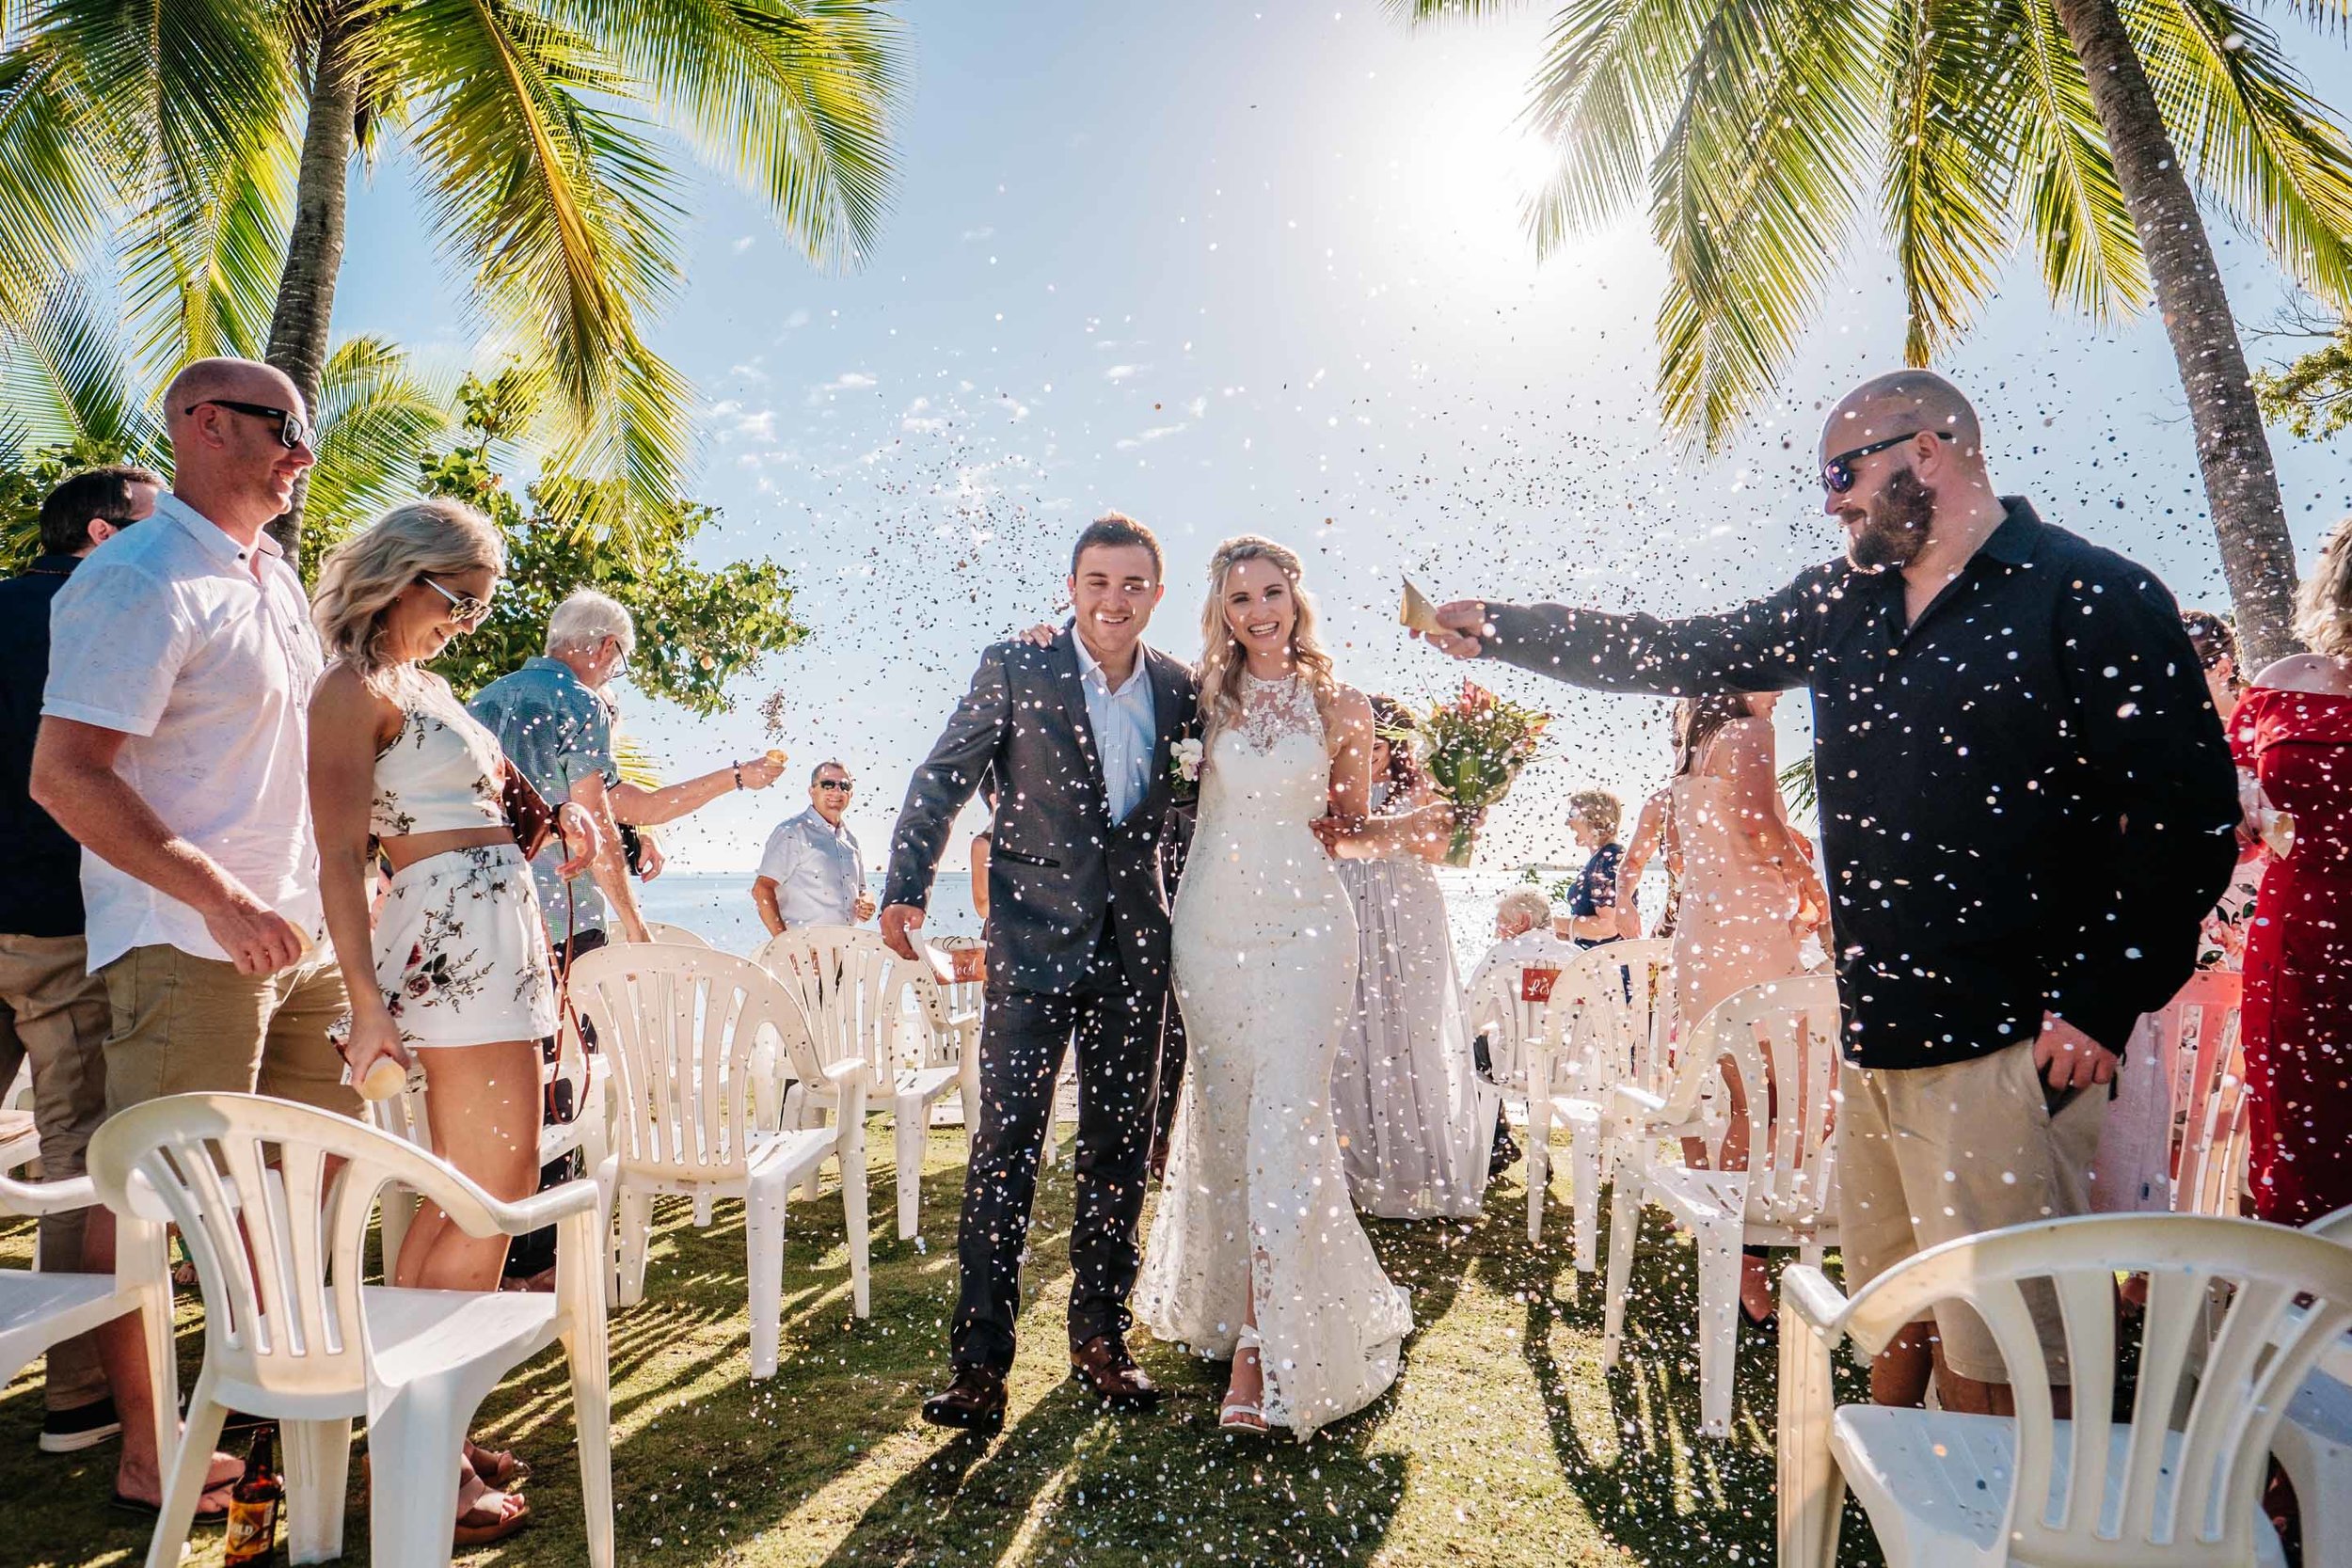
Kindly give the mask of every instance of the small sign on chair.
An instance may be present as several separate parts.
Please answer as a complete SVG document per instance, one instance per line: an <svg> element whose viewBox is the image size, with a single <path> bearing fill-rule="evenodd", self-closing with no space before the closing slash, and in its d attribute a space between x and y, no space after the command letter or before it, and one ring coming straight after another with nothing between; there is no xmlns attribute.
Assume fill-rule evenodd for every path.
<svg viewBox="0 0 2352 1568"><path fill-rule="evenodd" d="M1561 971L1557 968L1530 966L1521 969L1519 998L1524 1003L1542 1003L1549 1000Z"/></svg>

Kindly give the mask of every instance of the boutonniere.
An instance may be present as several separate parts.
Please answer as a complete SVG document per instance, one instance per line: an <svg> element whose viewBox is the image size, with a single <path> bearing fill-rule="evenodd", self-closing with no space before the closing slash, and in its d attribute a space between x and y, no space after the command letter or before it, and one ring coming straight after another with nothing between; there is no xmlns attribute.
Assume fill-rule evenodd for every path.
<svg viewBox="0 0 2352 1568"><path fill-rule="evenodd" d="M1205 754L1203 743L1198 736L1187 736L1175 741L1171 747L1169 775L1172 791L1179 801L1188 800L1197 795Z"/></svg>

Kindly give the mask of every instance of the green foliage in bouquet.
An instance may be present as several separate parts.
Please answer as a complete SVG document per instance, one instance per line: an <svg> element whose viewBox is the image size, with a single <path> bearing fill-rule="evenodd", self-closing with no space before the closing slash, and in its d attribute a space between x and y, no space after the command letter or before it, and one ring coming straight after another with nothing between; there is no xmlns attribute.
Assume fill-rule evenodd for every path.
<svg viewBox="0 0 2352 1568"><path fill-rule="evenodd" d="M1504 798L1524 765L1534 756L1550 716L1510 701L1466 679L1454 702L1434 705L1422 725L1425 747L1421 765L1436 790L1459 812L1447 858L1448 863L1463 867L1470 863L1476 832L1470 817Z"/></svg>

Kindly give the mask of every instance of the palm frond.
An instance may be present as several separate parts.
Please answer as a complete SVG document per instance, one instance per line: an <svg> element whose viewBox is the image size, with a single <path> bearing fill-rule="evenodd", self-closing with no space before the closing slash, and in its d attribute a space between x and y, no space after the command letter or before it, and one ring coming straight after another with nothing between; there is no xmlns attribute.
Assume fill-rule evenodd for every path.
<svg viewBox="0 0 2352 1568"><path fill-rule="evenodd" d="M633 549L634 525L643 518L666 515L668 504L681 496L680 477L692 446L693 388L683 375L649 349L632 341L615 356L608 397L585 419L564 406L549 407L541 418L542 433L548 449L539 487L547 513L573 523L590 536Z"/></svg>
<svg viewBox="0 0 2352 1568"><path fill-rule="evenodd" d="M54 280L87 265L113 226L116 181L87 121L87 105L75 89L75 68L71 38L60 33L41 32L14 40L0 61L0 318L24 321L39 309Z"/></svg>
<svg viewBox="0 0 2352 1568"><path fill-rule="evenodd" d="M2203 191L2261 237L2301 286L2340 309L2352 302L2352 146L2341 123L2296 72L2278 35L2252 15L2221 0L2125 0L2121 12L2132 30L2172 138Z"/></svg>
<svg viewBox="0 0 2352 1568"><path fill-rule="evenodd" d="M166 445L149 393L140 384L111 309L102 308L79 277L66 277L56 282L39 309L22 325L0 331L0 401L5 403L5 424L29 449L81 445L122 453L125 460L156 464Z"/></svg>
<svg viewBox="0 0 2352 1568"><path fill-rule="evenodd" d="M153 238L127 248L123 292L125 311L139 326L135 350L158 386L189 359L214 356L262 356L279 286L291 221L296 145L289 136L271 139L235 166L213 172L215 195L196 225L175 229L167 214L146 214L132 220Z"/></svg>
<svg viewBox="0 0 2352 1568"><path fill-rule="evenodd" d="M784 231L818 261L862 259L878 238L892 174L890 122L906 87L901 24L885 0L561 0L553 14L603 44L647 95L659 115L684 137L707 163L764 197Z"/></svg>
<svg viewBox="0 0 2352 1568"><path fill-rule="evenodd" d="M1520 8L1524 0L1383 0L1383 8L1391 15L1415 24L1462 18L1472 20L1502 14Z"/></svg>
<svg viewBox="0 0 2352 1568"><path fill-rule="evenodd" d="M1908 316L1906 361L1923 366L1964 332L1994 286L2011 238L2010 209L2015 185L2016 133L1999 97L1984 90L2013 70L2017 32L1987 26L1975 0L1897 0L1887 38L1887 148L1880 205L1904 285Z"/></svg>
<svg viewBox="0 0 2352 1568"><path fill-rule="evenodd" d="M548 376L579 431L626 429L628 437L570 443L650 497L675 495L692 449L685 432L683 382L644 376L637 316L666 302L677 280L674 178L642 124L620 112L634 89L629 80L587 37L506 0L412 0L366 28L362 56L376 55L410 86L411 139L432 222L448 253L475 261L471 297L476 312L524 347L523 356ZM663 419L646 418L645 400L657 386L681 400Z"/></svg>
<svg viewBox="0 0 2352 1568"><path fill-rule="evenodd" d="M1670 420L1716 446L1772 387L1835 265L1857 200L1848 171L1867 165L1882 90L1874 79L1885 18L1878 7L1830 0L1753 0L1718 10L1689 60L1683 106L1653 168L1652 227L1670 266L1658 318L1661 405Z"/></svg>
<svg viewBox="0 0 2352 1568"><path fill-rule="evenodd" d="M2040 254L2044 282L2053 300L2105 321L2143 308L2152 292L2147 264L2113 169L2084 72L2050 0L1997 0L1995 25L2016 25L2022 38L2011 104L2021 117L2020 156L2026 182L2025 225Z"/></svg>
<svg viewBox="0 0 2352 1568"><path fill-rule="evenodd" d="M1684 92L1684 68L1696 51L1710 8L1697 0L1569 0L1556 13L1532 90L1526 119L1554 150L1553 168L1527 205L1526 221L1540 256L1550 255L1580 232L1610 223L1650 190L1650 161L1673 125Z"/></svg>
<svg viewBox="0 0 2352 1568"><path fill-rule="evenodd" d="M359 336L342 341L330 353L323 372L315 452L307 496L304 544L308 552L315 533L321 550L367 520L372 515L416 494L419 463L451 425L454 390L448 378L421 375L413 369L405 351L382 337Z"/></svg>

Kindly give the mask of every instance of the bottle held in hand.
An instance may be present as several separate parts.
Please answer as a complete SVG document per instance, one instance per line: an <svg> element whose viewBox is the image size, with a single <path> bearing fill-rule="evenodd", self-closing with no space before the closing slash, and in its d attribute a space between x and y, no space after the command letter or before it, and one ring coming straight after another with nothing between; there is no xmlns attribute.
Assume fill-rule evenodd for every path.
<svg viewBox="0 0 2352 1568"><path fill-rule="evenodd" d="M263 1424L257 1429L244 1471L232 1489L226 1529L224 1568L275 1562L277 1528L284 1488L275 1466L276 1424Z"/></svg>

